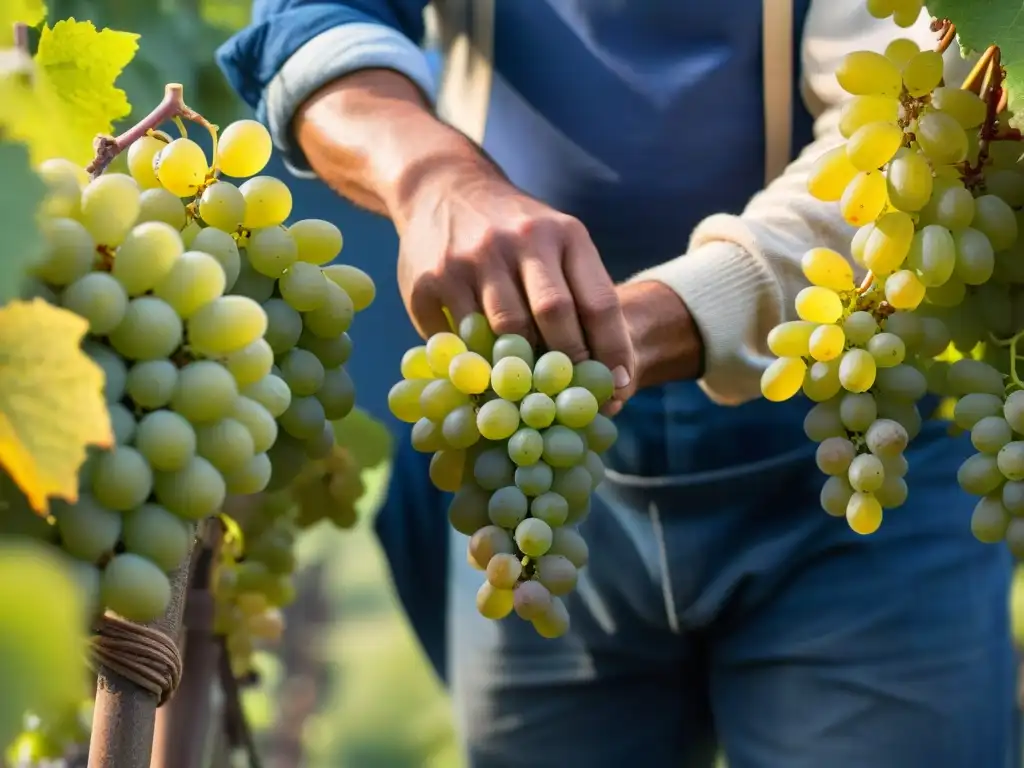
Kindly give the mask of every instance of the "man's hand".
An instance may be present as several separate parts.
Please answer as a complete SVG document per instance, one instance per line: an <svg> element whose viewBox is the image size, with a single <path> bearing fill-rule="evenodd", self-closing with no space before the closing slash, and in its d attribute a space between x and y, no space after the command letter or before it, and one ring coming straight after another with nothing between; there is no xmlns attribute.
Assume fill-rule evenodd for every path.
<svg viewBox="0 0 1024 768"><path fill-rule="evenodd" d="M419 179L395 220L401 237L398 271L399 288L410 316L423 336L449 329L441 307L447 307L457 321L471 312L483 312L496 334L517 333L536 343L565 352L575 362L591 357L604 363L613 372L617 400L625 400L634 391L635 364L633 347L616 290L584 226L576 219L560 213L517 190L494 169L482 162L441 168Z"/></svg>

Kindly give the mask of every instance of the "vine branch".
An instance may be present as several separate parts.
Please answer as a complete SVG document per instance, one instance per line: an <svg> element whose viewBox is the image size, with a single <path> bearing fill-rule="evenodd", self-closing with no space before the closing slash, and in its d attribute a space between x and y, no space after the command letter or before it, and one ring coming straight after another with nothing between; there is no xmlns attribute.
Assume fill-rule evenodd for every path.
<svg viewBox="0 0 1024 768"><path fill-rule="evenodd" d="M107 136L98 136L94 142L95 157L85 169L93 179L98 177L118 155L146 134L168 121L184 119L199 124L210 133L216 151L217 127L191 108L184 102L182 84L172 83L165 86L165 92L162 100L149 114L132 127L115 137Z"/></svg>

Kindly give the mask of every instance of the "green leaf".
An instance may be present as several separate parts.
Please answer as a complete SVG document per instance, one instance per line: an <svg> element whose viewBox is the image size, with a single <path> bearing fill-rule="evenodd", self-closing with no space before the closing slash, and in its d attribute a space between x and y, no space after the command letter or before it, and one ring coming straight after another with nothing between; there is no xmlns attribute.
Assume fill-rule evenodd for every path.
<svg viewBox="0 0 1024 768"><path fill-rule="evenodd" d="M955 25L962 48L980 52L994 44L1000 47L1001 61L1007 72L1006 83L1009 98L1008 107L1016 115L1010 122L1016 128L1024 127L1024 17L1020 0L928 0L926 4L928 12L934 17L947 19Z"/></svg>
<svg viewBox="0 0 1024 768"><path fill-rule="evenodd" d="M375 467L391 457L393 449L391 434L383 424L357 407L344 419L333 423L337 445L345 447L362 469Z"/></svg>
<svg viewBox="0 0 1024 768"><path fill-rule="evenodd" d="M0 187L0 229L4 234L0 250L0 306L18 297L29 267L41 256L43 240L36 222L36 212L46 190L45 183L31 169L28 150L24 145L11 142L0 142L0 177L4 180Z"/></svg>

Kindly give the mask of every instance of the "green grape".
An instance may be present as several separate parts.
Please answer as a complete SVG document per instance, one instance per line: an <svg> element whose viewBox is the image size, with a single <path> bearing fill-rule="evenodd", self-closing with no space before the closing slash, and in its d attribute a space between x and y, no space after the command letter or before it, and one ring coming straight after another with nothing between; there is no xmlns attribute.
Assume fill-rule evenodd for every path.
<svg viewBox="0 0 1024 768"><path fill-rule="evenodd" d="M529 505L527 498L520 489L515 486L505 486L496 490L490 497L487 508L489 520L495 525L508 530L514 529L526 518Z"/></svg>
<svg viewBox="0 0 1024 768"><path fill-rule="evenodd" d="M989 416L981 419L975 424L970 433L972 445L981 453L997 454L999 450L1013 439L1013 431L1004 418L997 416Z"/></svg>
<svg viewBox="0 0 1024 768"><path fill-rule="evenodd" d="M873 493L881 506L885 509L892 509L897 508L903 505L909 496L909 489L904 479L900 477L891 477L886 475L881 486Z"/></svg>
<svg viewBox="0 0 1024 768"><path fill-rule="evenodd" d="M347 333L327 339L322 339L311 333L303 331L298 341L297 345L314 353L327 369L344 365L349 360L352 350L352 341Z"/></svg>
<svg viewBox="0 0 1024 768"><path fill-rule="evenodd" d="M76 503L70 504L59 500L52 503L52 511L61 540L61 546L71 556L93 564L112 552L117 544L122 531L122 515L103 506L88 494L82 494Z"/></svg>
<svg viewBox="0 0 1024 768"><path fill-rule="evenodd" d="M153 160L157 155L168 144L155 136L145 136L138 137L128 148L128 172L141 189L151 189L159 187L160 183L153 169Z"/></svg>
<svg viewBox="0 0 1024 768"><path fill-rule="evenodd" d="M539 358L533 368L533 386L536 391L549 396L554 396L569 386L573 376L573 365L571 359L562 352L552 351L546 353Z"/></svg>
<svg viewBox="0 0 1024 768"><path fill-rule="evenodd" d="M512 436L519 426L519 411L514 403L501 399L497 399L484 403L480 408L476 417L476 424L481 435L488 440L503 440Z"/></svg>
<svg viewBox="0 0 1024 768"><path fill-rule="evenodd" d="M569 512L569 505L566 499L556 492L546 491L538 495L531 501L530 510L530 516L546 523L553 528L563 525L567 520Z"/></svg>
<svg viewBox="0 0 1024 768"><path fill-rule="evenodd" d="M492 367L483 356L471 351L466 351L455 356L449 364L448 377L455 387L465 394L480 394L486 391L490 381Z"/></svg>
<svg viewBox="0 0 1024 768"><path fill-rule="evenodd" d="M441 491L453 493L461 487L465 463L465 451L453 449L444 449L435 453L431 459L429 467L429 476L433 484Z"/></svg>
<svg viewBox="0 0 1024 768"><path fill-rule="evenodd" d="M187 138L179 138L162 147L154 156L153 165L156 177L161 185L180 198L191 197L196 194L203 183L209 170L205 153L199 145Z"/></svg>
<svg viewBox="0 0 1024 768"><path fill-rule="evenodd" d="M124 287L129 296L139 296L153 289L166 278L184 251L184 246L178 232L171 226L162 222L147 222L135 226L126 236L115 257L111 273Z"/></svg>
<svg viewBox="0 0 1024 768"><path fill-rule="evenodd" d="M115 444L127 444L131 442L135 433L136 425L134 417L128 409L123 405L119 403L108 404L108 408Z"/></svg>
<svg viewBox="0 0 1024 768"><path fill-rule="evenodd" d="M500 360L508 357L522 359L528 366L533 367L535 358L533 348L525 338L517 334L503 334L494 341L491 352L491 359L492 365L496 365Z"/></svg>
<svg viewBox="0 0 1024 768"><path fill-rule="evenodd" d="M575 386L561 391L555 399L556 409L556 418L559 423L572 428L582 428L591 422L598 412L598 405L596 397L588 390L582 387Z"/></svg>
<svg viewBox="0 0 1024 768"><path fill-rule="evenodd" d="M508 452L511 459L519 468L532 465L539 461L543 452L544 443L541 434L533 428L520 428L508 439Z"/></svg>
<svg viewBox="0 0 1024 768"><path fill-rule="evenodd" d="M269 176L256 176L246 181L239 187L246 204L243 225L246 229L256 229L280 226L286 221L292 210L292 194L284 182Z"/></svg>
<svg viewBox="0 0 1024 768"><path fill-rule="evenodd" d="M185 205L181 200L165 189L159 187L144 190L140 197L140 209L136 224L147 222L160 222L165 223L179 231L186 227L187 215Z"/></svg>
<svg viewBox="0 0 1024 768"><path fill-rule="evenodd" d="M225 418L216 422L200 426L196 431L196 453L208 461L224 475L242 469L246 464L256 454L254 441L252 435L245 425L233 418Z"/></svg>
<svg viewBox="0 0 1024 768"><path fill-rule="evenodd" d="M1017 516L1024 511L1024 482L1018 481L1008 481L1003 485L1000 497L1001 503L1006 510L1015 516Z"/></svg>
<svg viewBox="0 0 1024 768"><path fill-rule="evenodd" d="M250 119L242 119L230 123L220 134L217 145L215 166L226 175L236 178L247 178L261 172L269 162L272 152L272 141L269 132L260 122Z"/></svg>
<svg viewBox="0 0 1024 768"><path fill-rule="evenodd" d="M586 542L578 532L570 528L560 528L553 529L553 537L551 546L547 554L557 555L563 555L578 568L585 567L589 559L589 552Z"/></svg>
<svg viewBox="0 0 1024 768"><path fill-rule="evenodd" d="M1015 432L1024 433L1024 394L1018 394L1017 390L1006 396L1005 404L1001 404L1000 408L1003 415ZM980 397L975 394L968 394L959 402L958 406L971 398ZM990 384L986 380L985 387L988 391L989 399L997 394L989 388ZM960 382L961 391L965 390L969 391L966 380ZM980 413L985 406L980 403L972 410ZM973 385L981 382L972 382Z"/></svg>
<svg viewBox="0 0 1024 768"><path fill-rule="evenodd" d="M259 381L246 387L240 391L242 395L253 400L261 405L275 418L279 417L288 407L291 401L291 391L285 382L276 375L270 374Z"/></svg>
<svg viewBox="0 0 1024 768"><path fill-rule="evenodd" d="M584 432L589 449L598 454L604 453L615 443L618 437L618 431L613 421L602 414L597 414L591 422L584 427Z"/></svg>
<svg viewBox="0 0 1024 768"><path fill-rule="evenodd" d="M557 596L567 595L576 587L578 576L576 567L566 558L560 555L543 555L536 563L535 576L538 581L547 588L552 595Z"/></svg>
<svg viewBox="0 0 1024 768"><path fill-rule="evenodd" d="M326 418L332 421L336 421L345 418L352 410L355 404L355 385L347 371L342 366L326 369L323 382L316 395L324 408Z"/></svg>
<svg viewBox="0 0 1024 768"><path fill-rule="evenodd" d="M888 196L893 205L901 211L914 212L921 210L929 201L934 185L931 168L924 156L916 152L907 150L897 154L888 167L886 177Z"/></svg>
<svg viewBox="0 0 1024 768"><path fill-rule="evenodd" d="M91 358L103 371L105 379L104 395L108 403L119 401L124 394L127 378L127 368L122 358L108 347L94 341L86 340L82 345L83 352Z"/></svg>
<svg viewBox="0 0 1024 768"><path fill-rule="evenodd" d="M231 418L244 425L249 432L253 442L253 449L256 454L266 453L274 444L278 435L278 427L275 418L263 405L245 396L238 397L230 414Z"/></svg>
<svg viewBox="0 0 1024 768"><path fill-rule="evenodd" d="M478 442L480 435L476 422L476 415L474 407L470 404L464 404L450 411L444 418L442 424L442 432L446 445L455 449L466 449Z"/></svg>
<svg viewBox="0 0 1024 768"><path fill-rule="evenodd" d="M1006 537L1011 520L1010 515L1000 499L994 496L985 496L979 500L972 514L971 521L971 529L974 536L983 543L997 544L1003 541Z"/></svg>
<svg viewBox="0 0 1024 768"><path fill-rule="evenodd" d="M876 456L869 454L861 454L854 457L848 468L847 478L851 486L855 491L863 493L872 493L880 488L884 480L884 468L881 462Z"/></svg>
<svg viewBox="0 0 1024 768"><path fill-rule="evenodd" d="M553 479L552 490L567 501L570 510L583 508L588 503L593 484L593 477L587 469L581 465L555 470Z"/></svg>
<svg viewBox="0 0 1024 768"><path fill-rule="evenodd" d="M943 77L943 59L942 54L931 50L917 52L903 67L902 74L904 85L911 96L917 98L924 96L940 85Z"/></svg>
<svg viewBox="0 0 1024 768"><path fill-rule="evenodd" d="M127 511L143 503L152 491L153 475L148 462L138 450L127 446L118 446L110 451L100 454L91 469L92 475L92 493L97 502L111 510L120 511Z"/></svg>
<svg viewBox="0 0 1024 768"><path fill-rule="evenodd" d="M916 233L911 243L907 258L907 266L915 271L924 287L936 287L945 284L953 274L956 262L956 241L948 229L938 225L927 225Z"/></svg>
<svg viewBox="0 0 1024 768"><path fill-rule="evenodd" d="M899 70L892 62L882 55L871 51L856 51L845 56L836 71L836 77L842 89L853 95L879 95L897 98L902 90L902 78Z"/></svg>
<svg viewBox="0 0 1024 768"><path fill-rule="evenodd" d="M323 268L322 272L324 276L334 282L348 294L352 301L356 312L362 311L371 305L376 295L376 287L371 277L362 270L354 266L342 264L332 264Z"/></svg>
<svg viewBox="0 0 1024 768"><path fill-rule="evenodd" d="M840 363L839 378L844 388L851 392L857 393L866 391L874 384L877 368L873 357L866 350L854 348L844 353Z"/></svg>
<svg viewBox="0 0 1024 768"><path fill-rule="evenodd" d="M181 236L183 243L186 248L190 248L197 235L204 230L195 219L191 219L187 223L180 231Z"/></svg>
<svg viewBox="0 0 1024 768"><path fill-rule="evenodd" d="M424 379L403 379L392 386L388 394L388 406L392 414L401 421L408 423L414 423L423 418L423 410L421 406L421 397L424 390L431 381ZM443 420L443 414L437 421Z"/></svg>
<svg viewBox="0 0 1024 768"><path fill-rule="evenodd" d="M965 131L954 118L942 112L931 111L923 114L917 119L914 134L921 149L936 165L951 165L961 162L967 157L968 141Z"/></svg>
<svg viewBox="0 0 1024 768"><path fill-rule="evenodd" d="M527 496L534 497L540 496L550 490L553 479L553 470L545 463L539 461L525 466L518 466L515 471L514 478L516 487L523 491Z"/></svg>
<svg viewBox="0 0 1024 768"><path fill-rule="evenodd" d="M935 179L932 197L921 211L921 223L941 225L955 232L971 225L975 214L975 201L973 195L958 181Z"/></svg>
<svg viewBox="0 0 1024 768"><path fill-rule="evenodd" d="M306 396L315 394L324 381L325 372L323 366L314 354L300 348L293 348L282 356L279 360L281 376L295 395Z"/></svg>
<svg viewBox="0 0 1024 768"><path fill-rule="evenodd" d="M179 347L182 341L182 322L176 311L163 300L150 296L140 296L130 301L121 322L109 335L109 341L112 347L125 358L139 361L167 358Z"/></svg>
<svg viewBox="0 0 1024 768"><path fill-rule="evenodd" d="M989 240L982 232L972 228L967 228L954 233L954 241L956 245L956 259L954 267L954 274L963 282L969 285L980 285L988 281L993 274L995 260L993 248Z"/></svg>
<svg viewBox="0 0 1024 768"><path fill-rule="evenodd" d="M877 404L873 395L867 392L861 393L848 392L842 396L839 405L839 416L843 426L853 432L863 432L877 419Z"/></svg>
<svg viewBox="0 0 1024 768"><path fill-rule="evenodd" d="M849 138L860 128L865 124L878 122L895 123L899 115L899 100L894 98L875 95L856 96L844 104L841 113L839 127L841 135L845 138Z"/></svg>
<svg viewBox="0 0 1024 768"><path fill-rule="evenodd" d="M551 425L554 421L556 414L556 405L552 398L542 393L530 393L522 400L519 407L521 420L524 424L535 429L542 429Z"/></svg>
<svg viewBox="0 0 1024 768"><path fill-rule="evenodd" d="M303 318L305 327L312 333L321 338L332 338L347 331L351 324L354 312L354 306L348 295L333 282L328 281L326 300L322 306L305 314Z"/></svg>
<svg viewBox="0 0 1024 768"><path fill-rule="evenodd" d="M322 404L314 397L293 397L291 403L288 408L278 419L281 428L294 438L301 440L309 439L319 434L323 427L326 416Z"/></svg>
<svg viewBox="0 0 1024 768"><path fill-rule="evenodd" d="M486 570L487 582L497 590L512 590L518 582L522 574L523 569L520 561L515 555L507 553L497 553L488 563Z"/></svg>
<svg viewBox="0 0 1024 768"><path fill-rule="evenodd" d="M510 460L504 447L495 447L483 451L476 457L473 467L473 476L479 486L488 491L495 491L502 487L514 484L515 466Z"/></svg>
<svg viewBox="0 0 1024 768"><path fill-rule="evenodd" d="M435 375L431 368L427 356L425 345L418 345L407 350L403 355L400 366L401 375L406 379L434 379Z"/></svg>
<svg viewBox="0 0 1024 768"><path fill-rule="evenodd" d="M491 360L496 337L484 315L477 313L472 313L462 318L459 323L458 334L469 350L477 353L486 359Z"/></svg>
<svg viewBox="0 0 1024 768"><path fill-rule="evenodd" d="M45 241L45 248L41 261L33 270L35 276L50 284L59 286L68 285L88 274L91 270L96 257L96 247L93 238L83 225L73 219L53 219L42 222L41 228Z"/></svg>
<svg viewBox="0 0 1024 768"><path fill-rule="evenodd" d="M150 413L143 417L137 428L135 446L138 451L156 471L175 471L184 468L196 453L197 443L196 432L188 421L179 414L164 410L158 410Z"/></svg>
<svg viewBox="0 0 1024 768"><path fill-rule="evenodd" d="M198 202L198 211L200 216L207 225L227 233L233 233L241 226L245 213L245 201L241 193L236 186L228 182L218 181L205 188Z"/></svg>
<svg viewBox="0 0 1024 768"><path fill-rule="evenodd" d="M478 590L476 598L476 605L479 613L485 618L493 620L499 620L509 615L512 611L514 598L512 591L494 588L489 582L484 582Z"/></svg>
<svg viewBox="0 0 1024 768"><path fill-rule="evenodd" d="M438 379L424 382L419 400L421 415L439 422L450 412L456 408L469 402L469 398L446 379ZM425 380L408 380L410 382Z"/></svg>
<svg viewBox="0 0 1024 768"><path fill-rule="evenodd" d="M823 485L820 494L820 505L830 516L844 518L854 491L845 476L830 476Z"/></svg>
<svg viewBox="0 0 1024 768"><path fill-rule="evenodd" d="M285 274L279 278L278 288L283 299L297 311L304 312L316 309L326 303L328 290L323 271L314 265L301 261L297 261L290 266Z"/></svg>
<svg viewBox="0 0 1024 768"><path fill-rule="evenodd" d="M1024 441L1013 441L1004 445L998 452L996 456L997 466L1002 476L1011 481L1024 481ZM970 492L975 493L966 487L964 488Z"/></svg>
<svg viewBox="0 0 1024 768"><path fill-rule="evenodd" d="M188 364L180 370L170 405L172 409L194 424L215 421L227 415L232 408L239 393L238 386L230 372L219 363L213 361L199 360Z"/></svg>
<svg viewBox="0 0 1024 768"><path fill-rule="evenodd" d="M267 328L263 336L275 354L282 354L293 348L299 341L303 331L302 315L282 299L272 298L264 302L262 306L267 316Z"/></svg>
<svg viewBox="0 0 1024 768"><path fill-rule="evenodd" d="M602 483L606 475L606 468L600 456L592 450L588 450L584 460L584 465L591 477L592 481L592 490L596 490L598 486Z"/></svg>
<svg viewBox="0 0 1024 768"><path fill-rule="evenodd" d="M491 372L491 387L498 396L513 403L520 401L525 395L529 393L532 385L532 373L530 365L525 360L515 357L504 357L496 362Z"/></svg>
<svg viewBox="0 0 1024 768"><path fill-rule="evenodd" d="M222 296L226 287L226 279L224 271L220 264L213 256L197 251L187 251L176 260L167 275L155 286L153 293L174 308L181 318L188 319L201 307Z"/></svg>
<svg viewBox="0 0 1024 768"><path fill-rule="evenodd" d="M987 171L985 180L988 193L998 196L1015 209L1019 209L1024 203L1024 175L1015 170L1001 169ZM973 96L971 91L962 91Z"/></svg>
<svg viewBox="0 0 1024 768"><path fill-rule="evenodd" d="M70 161L54 158L40 164L36 170L47 186L47 195L42 205L41 212L46 218L68 218L77 219L81 212L81 191L89 181L88 174Z"/></svg>
<svg viewBox="0 0 1024 768"><path fill-rule="evenodd" d="M258 303L247 297L230 295L218 298L204 305L192 315L188 323L188 340L193 349L202 353L215 355L228 354L243 348L262 337L267 329L267 315Z"/></svg>
<svg viewBox="0 0 1024 768"><path fill-rule="evenodd" d="M188 555L191 548L193 531L189 525L157 504L147 503L124 515L123 533L122 537L126 551L150 561L166 572L170 572L176 569Z"/></svg>
<svg viewBox="0 0 1024 768"><path fill-rule="evenodd" d="M599 405L604 405L614 394L614 380L611 372L604 364L594 360L584 360L574 365L573 375L571 385L585 388L593 394L597 400Z"/></svg>
<svg viewBox="0 0 1024 768"><path fill-rule="evenodd" d="M896 0L867 0L866 4L866 8L871 16L878 19L885 19L892 15L895 9L896 4Z"/></svg>
<svg viewBox="0 0 1024 768"><path fill-rule="evenodd" d="M943 321L933 317L923 317L922 322L922 333L918 353L925 358L933 358L946 350L950 343L950 332Z"/></svg>
<svg viewBox="0 0 1024 768"><path fill-rule="evenodd" d="M479 530L489 525L488 510L489 494L474 485L464 485L455 494L448 508L448 518L450 523L455 530L467 536L471 536Z"/></svg>
<svg viewBox="0 0 1024 768"><path fill-rule="evenodd" d="M442 377L447 377L453 360L457 356L466 352L467 348L465 344L457 335L447 332L441 332L431 336L426 343L425 351L427 364L435 376Z"/></svg>
<svg viewBox="0 0 1024 768"><path fill-rule="evenodd" d="M896 2L892 18L894 23L898 26L904 28L912 27L916 22L921 12L923 5L923 0L903 0L900 2Z"/></svg>
<svg viewBox="0 0 1024 768"><path fill-rule="evenodd" d="M244 467L224 477L228 493L239 495L248 495L263 492L268 486L272 476L272 462L266 453L258 453L249 460Z"/></svg>
<svg viewBox="0 0 1024 768"><path fill-rule="evenodd" d="M425 453L432 453L447 447L441 427L438 423L426 418L420 418L415 422L411 431L411 444L415 450Z"/></svg>
<svg viewBox="0 0 1024 768"><path fill-rule="evenodd" d="M518 524L515 530L514 539L518 547L526 556L535 558L546 554L551 547L553 536L551 527L542 520L535 518L527 518Z"/></svg>
<svg viewBox="0 0 1024 768"><path fill-rule="evenodd" d="M960 486L963 490L973 495L984 496L995 491L1005 481L997 456L978 453L967 458L960 466L957 473L957 479ZM1012 448L1007 454L1007 459L1012 458ZM1004 446L999 455L1003 455L1008 447ZM1009 469L1011 462L1006 460Z"/></svg>
<svg viewBox="0 0 1024 768"><path fill-rule="evenodd" d="M226 486L223 477L211 463L202 457L194 456L182 469L171 472L158 472L155 477L154 490L157 501L174 514L187 520L201 520L216 513L222 507L226 494Z"/></svg>
<svg viewBox="0 0 1024 768"><path fill-rule="evenodd" d="M190 249L208 254L214 257L221 266L225 274L226 291L234 288L243 268L241 258L238 247L234 239L228 234L213 227L207 227L197 234L191 243L186 245ZM266 278L253 271L250 265L250 284L256 279L253 275L258 275L259 278ZM274 284L270 280L271 290ZM250 295L250 298L258 298Z"/></svg>
<svg viewBox="0 0 1024 768"><path fill-rule="evenodd" d="M544 446L543 455L544 461L553 467L560 468L572 466L580 462L584 457L586 448L581 437L571 429L560 425L555 425L546 429L543 433Z"/></svg>
<svg viewBox="0 0 1024 768"><path fill-rule="evenodd" d="M898 365L904 361L906 353L906 348L902 339L894 333L880 333L868 340L866 349L875 360L877 368L886 368Z"/></svg>
<svg viewBox="0 0 1024 768"><path fill-rule="evenodd" d="M878 369L874 388L881 394L899 400L910 402L915 402L924 397L927 392L927 379L923 373L911 365L901 364L891 367Z"/></svg>
<svg viewBox="0 0 1024 768"><path fill-rule="evenodd" d="M994 194L987 194L975 198L975 215L971 226L986 236L990 242L993 251L1002 251L1012 247L1017 240L1018 226L1014 210L1005 202Z"/></svg>
<svg viewBox="0 0 1024 768"><path fill-rule="evenodd" d="M986 116L986 104L979 96L972 91L954 87L937 87L931 93L931 106L935 109L950 115L966 130L979 127L984 121Z"/></svg>
<svg viewBox="0 0 1024 768"><path fill-rule="evenodd" d="M247 346L226 356L222 362L235 379L239 387L245 387L258 381L269 374L274 364L274 351L264 338L258 338Z"/></svg>
<svg viewBox="0 0 1024 768"><path fill-rule="evenodd" d="M247 253L250 264L258 272L266 276L277 279L282 277L289 268L297 261L297 247L289 231L279 225L265 228L252 230L247 247Z"/></svg>
<svg viewBox="0 0 1024 768"><path fill-rule="evenodd" d="M149 560L131 553L117 554L104 568L101 577L101 600L108 609L130 621L142 623L152 621L160 617L169 606L171 595L171 587L167 576L159 567Z"/></svg>
<svg viewBox="0 0 1024 768"><path fill-rule="evenodd" d="M826 362L815 362L807 371L802 384L802 391L809 399L815 402L822 402L830 399L840 392L842 387L839 377L839 370L840 360L836 359Z"/></svg>
<svg viewBox="0 0 1024 768"><path fill-rule="evenodd" d="M91 181L84 189L82 195L80 220L96 243L112 247L120 246L137 220L141 205L141 192L136 182L128 175L107 173Z"/></svg>
<svg viewBox="0 0 1024 768"><path fill-rule="evenodd" d="M327 264L337 258L343 248L343 236L339 229L332 223L321 219L304 219L294 223L288 228L298 248L298 260L320 266Z"/></svg>
<svg viewBox="0 0 1024 768"><path fill-rule="evenodd" d="M108 334L123 320L128 304L128 296L119 282L106 272L92 272L81 277L66 288L61 297L61 302L64 307L87 320L89 324L89 330L93 335L102 336Z"/></svg>

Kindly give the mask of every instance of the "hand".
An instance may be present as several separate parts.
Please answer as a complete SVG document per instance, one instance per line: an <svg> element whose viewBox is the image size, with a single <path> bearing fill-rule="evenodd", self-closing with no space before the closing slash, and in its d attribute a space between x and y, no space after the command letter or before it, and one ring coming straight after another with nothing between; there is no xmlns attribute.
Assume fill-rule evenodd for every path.
<svg viewBox="0 0 1024 768"><path fill-rule="evenodd" d="M410 316L423 337L449 328L441 307L447 307L457 322L469 313L483 312L496 334L519 333L534 343L565 352L575 363L591 356L607 365L615 377L616 399L626 399L633 390L634 354L617 292L584 226L576 219L560 213L526 195L482 163L446 168L418 181L411 196L395 218L401 238L398 271L399 288Z"/></svg>

